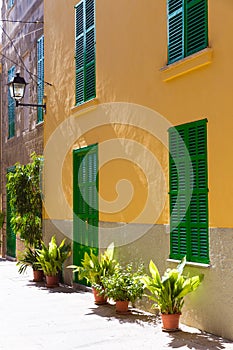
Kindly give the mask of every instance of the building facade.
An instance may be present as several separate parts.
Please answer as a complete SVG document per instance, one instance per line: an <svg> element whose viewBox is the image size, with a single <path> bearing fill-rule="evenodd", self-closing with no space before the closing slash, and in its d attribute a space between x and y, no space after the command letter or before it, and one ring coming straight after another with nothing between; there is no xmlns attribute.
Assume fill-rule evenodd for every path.
<svg viewBox="0 0 233 350"><path fill-rule="evenodd" d="M196 293L187 297L182 319L187 324L232 339L233 327L231 291L233 287L232 270L232 254L233 222L231 212L233 202L231 176L233 165L229 158L232 149L231 134L232 127L231 110L231 60L233 49L230 38L233 6L231 1L220 3L210 0L176 1L172 0L146 1L117 1L92 0L70 1L68 5L60 0L45 2L45 80L53 83L53 88L46 87L47 109L44 132L45 147L44 196L44 236L47 241L55 232L73 241L73 262L79 264L85 252L92 248L98 253L114 240L118 258L122 261L144 261L147 266L151 258L162 273L166 267L173 267L185 254L188 261L187 269L191 274L204 273L204 281ZM67 271L64 277L68 283L72 283L72 275ZM225 21L220 23L219 14Z"/></svg>
<svg viewBox="0 0 233 350"><path fill-rule="evenodd" d="M2 3L1 21L2 31L2 46L1 53L2 75L2 82L1 97L2 101L1 120L1 127L2 131L1 138L2 145L1 160L1 180L2 210L7 214L5 223L2 234L2 255L15 258L20 247L20 241L15 239L15 234L12 232L10 223L11 213L6 190L6 175L8 171L13 171L16 162L23 164L28 163L32 152L39 154L43 154L43 112L42 107L38 109L20 106L16 108L15 101L11 98L9 93L8 84L18 72L23 77L28 84L26 88L25 96L22 102L27 103L42 103L44 85L43 58L44 47L43 24L43 1L34 1L4 0Z"/></svg>

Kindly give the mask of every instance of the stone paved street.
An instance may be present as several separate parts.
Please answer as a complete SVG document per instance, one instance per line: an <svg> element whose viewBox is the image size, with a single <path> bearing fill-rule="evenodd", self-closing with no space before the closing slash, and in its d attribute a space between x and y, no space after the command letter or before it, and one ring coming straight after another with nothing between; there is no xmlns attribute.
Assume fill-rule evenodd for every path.
<svg viewBox="0 0 233 350"><path fill-rule="evenodd" d="M146 350L155 349L211 349L215 350L226 349L233 349L233 342L202 332L196 329L181 325L182 331L173 333L162 332L160 320L153 315L134 309L131 314L123 316L116 315L114 305L96 306L93 302L92 293L75 291L71 288L63 286L49 290L41 283L36 285L32 280L32 275L31 271L23 275L19 275L15 263L7 261L0 261L0 313L1 317L0 336L0 350L7 350L54 350L93 349L98 350L113 349L142 349Z"/></svg>

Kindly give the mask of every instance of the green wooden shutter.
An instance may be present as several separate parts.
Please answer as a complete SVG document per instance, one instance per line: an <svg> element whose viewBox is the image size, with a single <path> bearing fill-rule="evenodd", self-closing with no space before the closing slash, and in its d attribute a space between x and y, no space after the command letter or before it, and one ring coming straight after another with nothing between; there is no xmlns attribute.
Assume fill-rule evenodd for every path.
<svg viewBox="0 0 233 350"><path fill-rule="evenodd" d="M38 78L37 89L37 98L38 104L43 104L44 92L44 36L42 36L37 42L37 74ZM40 107L38 108L37 117L37 121L38 123L43 121L43 114L44 112L42 107Z"/></svg>
<svg viewBox="0 0 233 350"><path fill-rule="evenodd" d="M168 22L168 59L169 63L171 63L180 59L183 58L184 54L184 49L183 45L184 39L184 25L183 27L184 17L183 10L184 4L184 0L168 0L167 4Z"/></svg>
<svg viewBox="0 0 233 350"><path fill-rule="evenodd" d="M76 16L75 14L76 22L75 29L76 35L76 100L76 104L80 104L93 98L96 96L95 67L95 4L94 0L86 0L79 3L76 7Z"/></svg>
<svg viewBox="0 0 233 350"><path fill-rule="evenodd" d="M208 220L208 180L207 157L207 125L206 120L198 121L194 126L190 125L188 131L188 145L193 171L191 175L193 182L193 191L191 200L189 213L190 217L190 260L199 262L208 263L209 261L209 244L208 227L209 229Z"/></svg>
<svg viewBox="0 0 233 350"><path fill-rule="evenodd" d="M170 224L171 228L170 247L170 257L174 259L181 259L185 254L188 261L207 263L209 262L208 214L208 185L207 162L207 134L206 119L178 126L169 129L169 145L170 155L169 159L170 175Z"/></svg>
<svg viewBox="0 0 233 350"><path fill-rule="evenodd" d="M182 256L187 255L186 225L187 221L187 194L186 189L187 187L186 182L189 176L188 169L186 165L186 158L187 158L185 145L184 142L185 134L184 130L180 130L178 133L176 128L171 128L169 133L170 155L170 201L171 223L171 257L178 259Z"/></svg>
<svg viewBox="0 0 233 350"><path fill-rule="evenodd" d="M85 100L89 100L95 97L95 14L94 1L92 0L86 0L85 26L86 28L86 47L85 49L86 53L85 57L86 63L85 61L86 66L85 83Z"/></svg>
<svg viewBox="0 0 233 350"><path fill-rule="evenodd" d="M207 0L168 0L167 3L168 25L168 63L172 63L203 49L208 46L208 15Z"/></svg>
<svg viewBox="0 0 233 350"><path fill-rule="evenodd" d="M188 0L186 8L186 56L190 55L203 49L208 46L208 27L207 4L207 0Z"/></svg>
<svg viewBox="0 0 233 350"><path fill-rule="evenodd" d="M84 102L84 4L82 1L81 3L77 5L76 10L76 104L78 104Z"/></svg>
<svg viewBox="0 0 233 350"><path fill-rule="evenodd" d="M11 98L10 93L8 88L8 138L14 137L15 133L15 102L13 98ZM9 82L14 78L15 72L15 66L13 66L9 69L8 74L8 82Z"/></svg>
<svg viewBox="0 0 233 350"><path fill-rule="evenodd" d="M74 241L74 264L79 265L84 256L85 252L90 252L90 248L97 256L98 252L98 226L99 222L98 201L98 145L92 145L81 149L74 150L73 155L73 197L74 219L73 239ZM85 284L85 280L81 282Z"/></svg>

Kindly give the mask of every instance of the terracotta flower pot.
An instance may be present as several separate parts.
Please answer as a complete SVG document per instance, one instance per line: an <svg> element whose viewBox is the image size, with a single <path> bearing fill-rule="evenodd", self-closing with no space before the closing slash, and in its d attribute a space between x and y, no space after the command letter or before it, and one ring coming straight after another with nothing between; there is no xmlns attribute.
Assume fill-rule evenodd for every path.
<svg viewBox="0 0 233 350"><path fill-rule="evenodd" d="M46 285L48 288L52 288L58 286L59 284L59 277L58 275L54 276L47 276L46 274Z"/></svg>
<svg viewBox="0 0 233 350"><path fill-rule="evenodd" d="M181 314L161 314L163 326L163 330L168 331L175 331L179 330L179 319Z"/></svg>
<svg viewBox="0 0 233 350"><path fill-rule="evenodd" d="M116 312L121 314L125 314L128 313L128 306L129 302L127 301L116 301Z"/></svg>
<svg viewBox="0 0 233 350"><path fill-rule="evenodd" d="M99 295L98 291L94 288L92 288L93 293L94 297L94 300L95 304L100 305L106 304L107 302L107 298L103 295L104 296Z"/></svg>
<svg viewBox="0 0 233 350"><path fill-rule="evenodd" d="M44 274L42 270L33 270L33 278L34 276L33 281L36 282L42 282L44 279Z"/></svg>

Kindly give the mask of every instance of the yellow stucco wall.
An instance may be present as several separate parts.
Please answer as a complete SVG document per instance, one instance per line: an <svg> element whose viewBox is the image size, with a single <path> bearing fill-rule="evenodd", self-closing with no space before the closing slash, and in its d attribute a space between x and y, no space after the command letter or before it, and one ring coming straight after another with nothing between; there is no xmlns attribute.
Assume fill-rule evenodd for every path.
<svg viewBox="0 0 233 350"><path fill-rule="evenodd" d="M160 192L158 184L163 183L163 195L166 190L168 177L166 148L161 140L154 138L154 129L149 137L148 135L153 123L147 115L147 107L154 112L154 118L164 117L167 122L175 125L204 118L208 119L209 206L210 227L232 227L233 187L231 179L233 170L231 159L233 122L231 100L232 88L231 84L233 47L231 43L233 2L229 0L222 2L209 0L209 49L167 69L166 64L167 41L166 34L166 2L162 0L147 0L146 5L144 1L126 0L111 1L101 0L96 1L96 60L97 96L95 100L79 107L74 107L74 88L75 84L74 65L74 6L77 1L45 0L45 80L53 84L53 87L46 87L47 105L47 113L45 117L45 141L48 150L52 139L58 137L54 132L60 123L61 127L60 137L67 140L63 147L62 180L67 205L57 197L57 204L52 214L54 218L65 219L72 219L70 208L72 204L72 158L70 141L72 132L78 129L79 121L85 125L84 134L80 128L73 147L97 143L102 144L107 140L125 136L152 151L158 161L157 165L146 166L141 170L124 159L119 167L119 160L105 165L101 168L100 195L107 201L114 201L116 197L116 184L119 179L127 177L135 189L133 204L122 211L110 215L102 210L100 219L108 221L131 221L136 217L147 196L147 182L153 181ZM107 107L108 113L101 107L103 103L116 103L118 102L130 103L127 111L124 104L118 108L110 121L114 123L121 121L120 115L124 114L124 122L132 124L124 126L114 125L109 126L101 125L102 114L108 115L111 108ZM55 178L60 170L56 168L62 153L60 138L58 144L54 144L50 154ZM53 179L45 179L46 200L54 199ZM168 223L168 199L166 194L162 213L157 223ZM148 152L138 152L137 164L145 164L145 159L150 156ZM140 220L141 222L154 221L149 210ZM82 113L82 109L91 107L93 111ZM67 125L61 124L67 119L71 120ZM163 168L163 176L161 173L160 162ZM156 206L156 199L151 207ZM91 131L92 123L95 129ZM131 146L130 140L126 145ZM141 131L144 124L145 131Z"/></svg>
<svg viewBox="0 0 233 350"><path fill-rule="evenodd" d="M232 237L233 217L231 213L233 206L233 187L232 183L233 163L231 159L233 122L232 101L233 47L231 38L233 26L232 18L233 8L232 0L219 1L209 0L209 48L182 61L167 67L166 0L117 0L96 0L96 70L97 92L96 99L75 108L74 21L74 7L77 1L45 0L45 80L52 83L52 87L46 86L47 108L44 125L45 145L45 165L44 182L45 218L55 221L45 220L45 231L47 235L61 231L72 240L72 204L73 188L72 149L99 143L100 181L100 232L99 243L101 247L120 236L114 235L115 222L130 223L121 237L128 239L121 248L121 256L127 260L142 259L147 263L152 257L161 271L175 263L165 261L169 254L169 226L148 224L169 224L168 197L168 170L167 131L169 126L208 118L208 159L210 239L210 268L188 266L191 273L198 271L206 274L202 286L197 293L188 298L182 319L185 323L232 339L232 281Z"/></svg>

